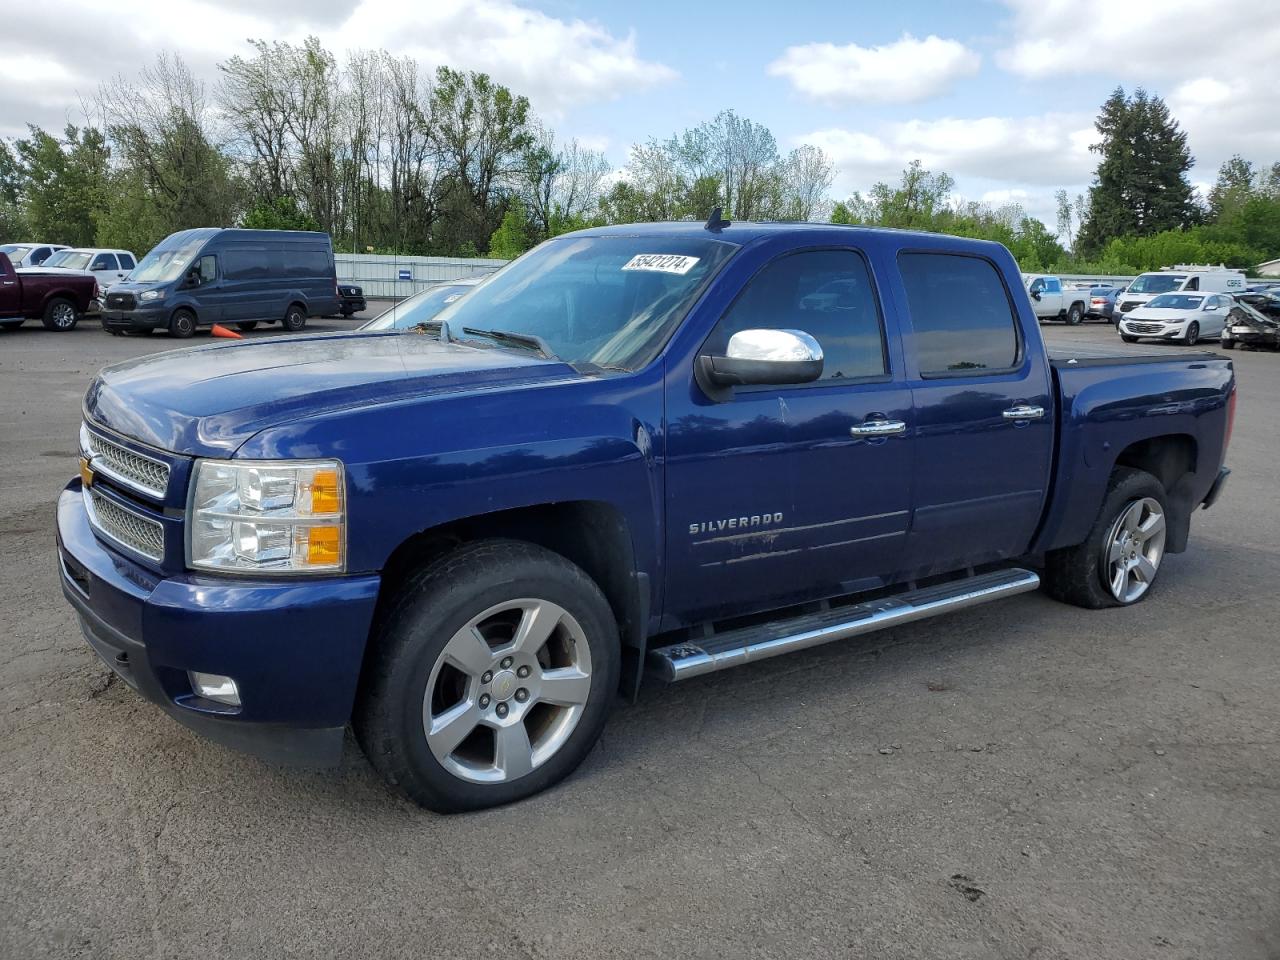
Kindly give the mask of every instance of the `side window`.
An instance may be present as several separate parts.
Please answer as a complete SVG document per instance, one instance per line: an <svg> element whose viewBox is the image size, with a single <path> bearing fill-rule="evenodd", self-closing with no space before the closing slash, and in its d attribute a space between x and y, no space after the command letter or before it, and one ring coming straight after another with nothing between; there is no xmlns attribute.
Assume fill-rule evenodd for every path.
<svg viewBox="0 0 1280 960"><path fill-rule="evenodd" d="M1061 293L1061 284L1059 279L1055 278L1048 278L1046 281L1046 286L1047 292L1054 293Z"/></svg>
<svg viewBox="0 0 1280 960"><path fill-rule="evenodd" d="M120 270L130 271L134 269L136 264L132 256L123 253L118 255Z"/></svg>
<svg viewBox="0 0 1280 960"><path fill-rule="evenodd" d="M923 375L972 370L1004 370L1015 366L1019 358L1019 338L1015 314L997 270L989 261L977 257L935 253L902 253L898 259L906 294L920 370Z"/></svg>
<svg viewBox="0 0 1280 960"><path fill-rule="evenodd" d="M232 281L254 280L266 278L270 274L269 253L265 247L252 247L241 244L232 244L222 251L223 273L227 280Z"/></svg>
<svg viewBox="0 0 1280 960"><path fill-rule="evenodd" d="M1029 290L1030 293L1043 292L1046 290L1046 281L1042 278L1038 278L1031 283Z"/></svg>
<svg viewBox="0 0 1280 960"><path fill-rule="evenodd" d="M1187 291L1195 291L1199 290L1199 277L1191 277L1188 281L1183 289Z"/></svg>
<svg viewBox="0 0 1280 960"><path fill-rule="evenodd" d="M114 255L104 253L96 256L93 261L89 269L93 271L113 270L117 269Z"/></svg>
<svg viewBox="0 0 1280 960"><path fill-rule="evenodd" d="M33 265L42 265L51 255L53 251L45 246L34 251L31 255L31 261Z"/></svg>
<svg viewBox="0 0 1280 960"><path fill-rule="evenodd" d="M800 330L814 337L824 351L823 381L881 376L888 372L881 315L867 264L860 254L847 250L824 250L788 254L770 263L753 278L718 323L707 344L713 353L723 353L732 334L743 330L760 328Z"/></svg>
<svg viewBox="0 0 1280 960"><path fill-rule="evenodd" d="M216 259L214 255L206 255L199 258L196 265L198 271L201 284L206 284L215 280L217 276Z"/></svg>

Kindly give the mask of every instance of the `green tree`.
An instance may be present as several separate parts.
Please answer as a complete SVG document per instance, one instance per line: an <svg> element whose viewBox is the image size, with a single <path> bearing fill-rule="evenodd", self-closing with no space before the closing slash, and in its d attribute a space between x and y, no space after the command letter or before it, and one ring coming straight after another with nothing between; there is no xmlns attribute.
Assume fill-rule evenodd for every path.
<svg viewBox="0 0 1280 960"><path fill-rule="evenodd" d="M499 226L489 239L489 256L502 259L515 259L533 246L532 227L526 210L522 202L513 202L509 206Z"/></svg>
<svg viewBox="0 0 1280 960"><path fill-rule="evenodd" d="M36 126L29 127L30 135L14 144L20 178L26 225L37 239L77 246L92 245L97 231L96 221L104 206L108 164L110 152L103 134L95 128L79 128L68 124L61 141Z"/></svg>
<svg viewBox="0 0 1280 960"><path fill-rule="evenodd" d="M1090 212L1080 229L1079 246L1087 253L1097 253L1113 238L1135 235L1147 236L1167 230L1189 226L1196 222L1196 210L1187 174L1193 164L1185 132L1181 130L1162 99L1140 88L1129 98L1118 86L1102 107L1095 124L1101 140L1090 147L1101 156L1090 195Z"/></svg>
<svg viewBox="0 0 1280 960"><path fill-rule="evenodd" d="M9 239L21 239L28 235L21 203L23 177L18 158L7 142L0 141L0 236Z"/></svg>
<svg viewBox="0 0 1280 960"><path fill-rule="evenodd" d="M288 196L281 196L270 202L260 202L245 215L241 225L246 228L255 229L298 230L317 231L321 229L320 224L311 215L300 210L296 200Z"/></svg>

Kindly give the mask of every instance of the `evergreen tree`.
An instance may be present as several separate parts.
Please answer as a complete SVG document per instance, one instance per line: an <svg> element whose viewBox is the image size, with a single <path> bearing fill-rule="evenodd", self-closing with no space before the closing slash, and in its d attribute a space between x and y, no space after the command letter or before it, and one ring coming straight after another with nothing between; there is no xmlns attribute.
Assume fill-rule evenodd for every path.
<svg viewBox="0 0 1280 960"><path fill-rule="evenodd" d="M1090 197L1090 212L1079 233L1079 245L1085 252L1096 253L1113 238L1124 236L1148 236L1162 231L1190 226L1198 219L1187 174L1193 163L1186 136L1162 99L1140 88L1129 98L1118 86L1102 106L1095 126L1102 140L1090 148L1101 155Z"/></svg>

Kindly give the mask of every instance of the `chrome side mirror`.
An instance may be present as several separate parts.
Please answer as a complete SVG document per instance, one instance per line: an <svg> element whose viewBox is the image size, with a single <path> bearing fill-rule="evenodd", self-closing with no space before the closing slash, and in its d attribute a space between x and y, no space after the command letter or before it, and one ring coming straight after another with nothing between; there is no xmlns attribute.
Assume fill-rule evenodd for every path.
<svg viewBox="0 0 1280 960"><path fill-rule="evenodd" d="M698 358L700 378L715 389L744 385L781 385L807 383L818 379L822 373L824 360L821 347L812 336L799 330L749 329L734 334L730 339L723 357L705 354Z"/></svg>

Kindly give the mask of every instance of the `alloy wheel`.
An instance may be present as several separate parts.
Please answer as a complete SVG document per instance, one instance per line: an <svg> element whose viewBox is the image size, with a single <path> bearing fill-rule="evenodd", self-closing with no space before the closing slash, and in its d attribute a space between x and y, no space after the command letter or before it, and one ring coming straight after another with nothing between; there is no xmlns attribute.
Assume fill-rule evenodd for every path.
<svg viewBox="0 0 1280 960"><path fill-rule="evenodd" d="M1133 603L1142 597L1153 583L1164 554L1166 535L1166 521L1162 505L1154 498L1146 497L1127 504L1113 525L1105 541L1107 553L1104 559L1104 576L1113 597L1122 604Z"/></svg>
<svg viewBox="0 0 1280 960"><path fill-rule="evenodd" d="M428 745L438 762L458 778L477 783L505 783L526 775L551 759L569 739L582 716L591 688L591 654L583 629L567 610L546 600L527 598L500 603L475 616L452 636L433 667L424 695L423 722Z"/></svg>

